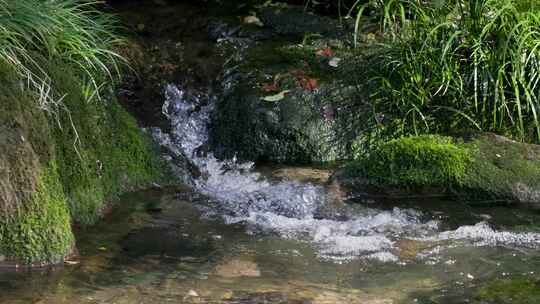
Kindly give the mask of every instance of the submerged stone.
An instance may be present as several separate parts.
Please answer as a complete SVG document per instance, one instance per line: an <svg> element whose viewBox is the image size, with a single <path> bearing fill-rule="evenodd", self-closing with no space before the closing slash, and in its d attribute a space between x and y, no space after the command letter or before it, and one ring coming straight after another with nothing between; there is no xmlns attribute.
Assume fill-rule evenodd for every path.
<svg viewBox="0 0 540 304"><path fill-rule="evenodd" d="M261 275L258 265L254 262L248 259L236 258L229 260L227 260L217 266L215 270L216 275L227 278L244 277L260 277Z"/></svg>

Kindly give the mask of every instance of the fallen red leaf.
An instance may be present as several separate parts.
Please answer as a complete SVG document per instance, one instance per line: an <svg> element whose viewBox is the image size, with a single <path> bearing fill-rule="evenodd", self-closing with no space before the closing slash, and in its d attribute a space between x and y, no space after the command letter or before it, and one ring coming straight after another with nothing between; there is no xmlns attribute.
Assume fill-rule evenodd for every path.
<svg viewBox="0 0 540 304"><path fill-rule="evenodd" d="M296 78L298 86L302 88L307 91L313 91L317 89L318 87L318 80L314 78L312 78L306 75L305 71L301 70L302 69L298 69L296 70L292 70L291 69L290 74Z"/></svg>
<svg viewBox="0 0 540 304"><path fill-rule="evenodd" d="M313 91L317 89L318 87L318 80L314 78L306 77L302 78L299 78L298 81L299 84L304 90L309 91Z"/></svg>
<svg viewBox="0 0 540 304"><path fill-rule="evenodd" d="M334 52L328 47L325 48L317 50L315 54L318 56L327 57L332 57L334 56Z"/></svg>

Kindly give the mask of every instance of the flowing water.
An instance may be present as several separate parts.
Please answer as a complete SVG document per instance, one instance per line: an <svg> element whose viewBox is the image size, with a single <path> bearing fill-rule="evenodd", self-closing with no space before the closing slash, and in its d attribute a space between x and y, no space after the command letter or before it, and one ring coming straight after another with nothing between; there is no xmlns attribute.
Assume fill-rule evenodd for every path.
<svg viewBox="0 0 540 304"><path fill-rule="evenodd" d="M488 303L478 299L478 291L493 280L519 278L536 281L540 270L540 211L533 209L510 207L475 208L461 203L428 199L402 202L348 203L333 187L326 185L324 171L305 168L255 168L253 164L219 160L204 149L208 136L208 125L213 106L213 97L192 95L174 86L168 86L163 110L171 124L171 132L166 134L157 129L151 131L155 139L169 151L171 161L180 156L188 158L201 172L191 179L191 186L149 190L124 196L119 208L99 225L77 233L81 260L68 266L38 271L0 273L0 303L365 303Z"/></svg>

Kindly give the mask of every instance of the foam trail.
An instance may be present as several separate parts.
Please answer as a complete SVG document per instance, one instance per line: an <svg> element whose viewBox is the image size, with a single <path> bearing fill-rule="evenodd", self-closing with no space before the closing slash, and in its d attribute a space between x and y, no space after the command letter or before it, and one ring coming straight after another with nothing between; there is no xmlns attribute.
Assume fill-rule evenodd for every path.
<svg viewBox="0 0 540 304"><path fill-rule="evenodd" d="M338 220L316 217L317 211L326 203L326 193L323 187L293 181L271 182L253 170L253 163L238 163L235 159L223 161L219 160L211 153L200 155L197 150L208 142L208 125L213 106L211 101L202 107L201 99L205 97L191 95L175 86L169 85L166 89L166 100L163 106L163 112L170 121L172 130L170 135L154 129L153 136L157 141L168 148L171 153L189 158L201 170L201 177L193 181L196 190L211 198L216 202L215 209L229 223L243 222L247 224L251 232L274 233L284 238L294 239L313 243L320 257L336 260L348 260L356 257L386 261L398 261L396 244L398 240L407 239L429 242L436 242L465 239L480 245L518 245L539 246L539 234L521 234L494 231L486 223L480 223L474 226L465 226L453 231L439 232L437 221L422 222L420 212L395 208L391 211L384 211L368 208L352 211L348 220Z"/></svg>

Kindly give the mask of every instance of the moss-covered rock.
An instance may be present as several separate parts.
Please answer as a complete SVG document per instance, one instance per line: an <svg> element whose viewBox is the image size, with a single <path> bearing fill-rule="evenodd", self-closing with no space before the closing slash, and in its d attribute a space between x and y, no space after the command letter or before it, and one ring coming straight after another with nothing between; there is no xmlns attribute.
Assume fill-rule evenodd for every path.
<svg viewBox="0 0 540 304"><path fill-rule="evenodd" d="M464 141L445 137L430 135L406 137L381 144L378 148L348 164L335 176L354 192L360 193L411 194L428 191L475 200L502 200L510 202L533 203L540 203L540 146L516 142L495 134L481 134Z"/></svg>
<svg viewBox="0 0 540 304"><path fill-rule="evenodd" d="M9 214L4 213L0 220L0 252L8 261L19 262L26 264L42 263L60 263L69 254L74 245L74 239L71 229L71 221L67 203L58 174L56 165L53 161L38 174L37 188L30 196L30 200Z"/></svg>
<svg viewBox="0 0 540 304"><path fill-rule="evenodd" d="M467 188L473 190L468 193L473 197L481 198L504 199L510 201L526 203L540 203L540 145L520 143L498 135L492 134L485 134L476 138L468 143L469 148L474 151L474 161L468 171L464 184Z"/></svg>
<svg viewBox="0 0 540 304"><path fill-rule="evenodd" d="M90 100L84 93L85 87L78 76L70 68L63 65L44 66L49 72L55 85L53 95L62 96L62 106L48 113L39 107L38 97L26 87L7 65L0 64L0 254L3 264L46 264L62 262L75 246L71 227L71 223L90 224L98 219L105 204L121 192L159 179L163 170L158 158L154 156L150 143L139 130L133 118L119 106L113 98L107 100Z"/></svg>
<svg viewBox="0 0 540 304"><path fill-rule="evenodd" d="M438 187L442 185L461 185L466 175L467 169L470 165L472 159L470 151L462 144L454 142L453 138L434 135L404 137L389 141L382 144L365 156L349 164L346 168L346 174L353 176L362 176L366 178L366 183L375 186L379 185L409 187Z"/></svg>
<svg viewBox="0 0 540 304"><path fill-rule="evenodd" d="M74 221L84 225L92 224L99 218L107 200L113 199L122 192L142 185L158 178L160 173L160 165L158 160L151 152L152 147L149 137L141 133L134 119L118 105L114 98L109 97L110 100L94 100L88 101L81 90L82 84L67 68L50 67L51 74L54 75L58 90L66 93L63 103L70 112L59 115L60 124L63 128L54 128L53 137L55 150L59 167L60 176L70 207L71 214Z"/></svg>

